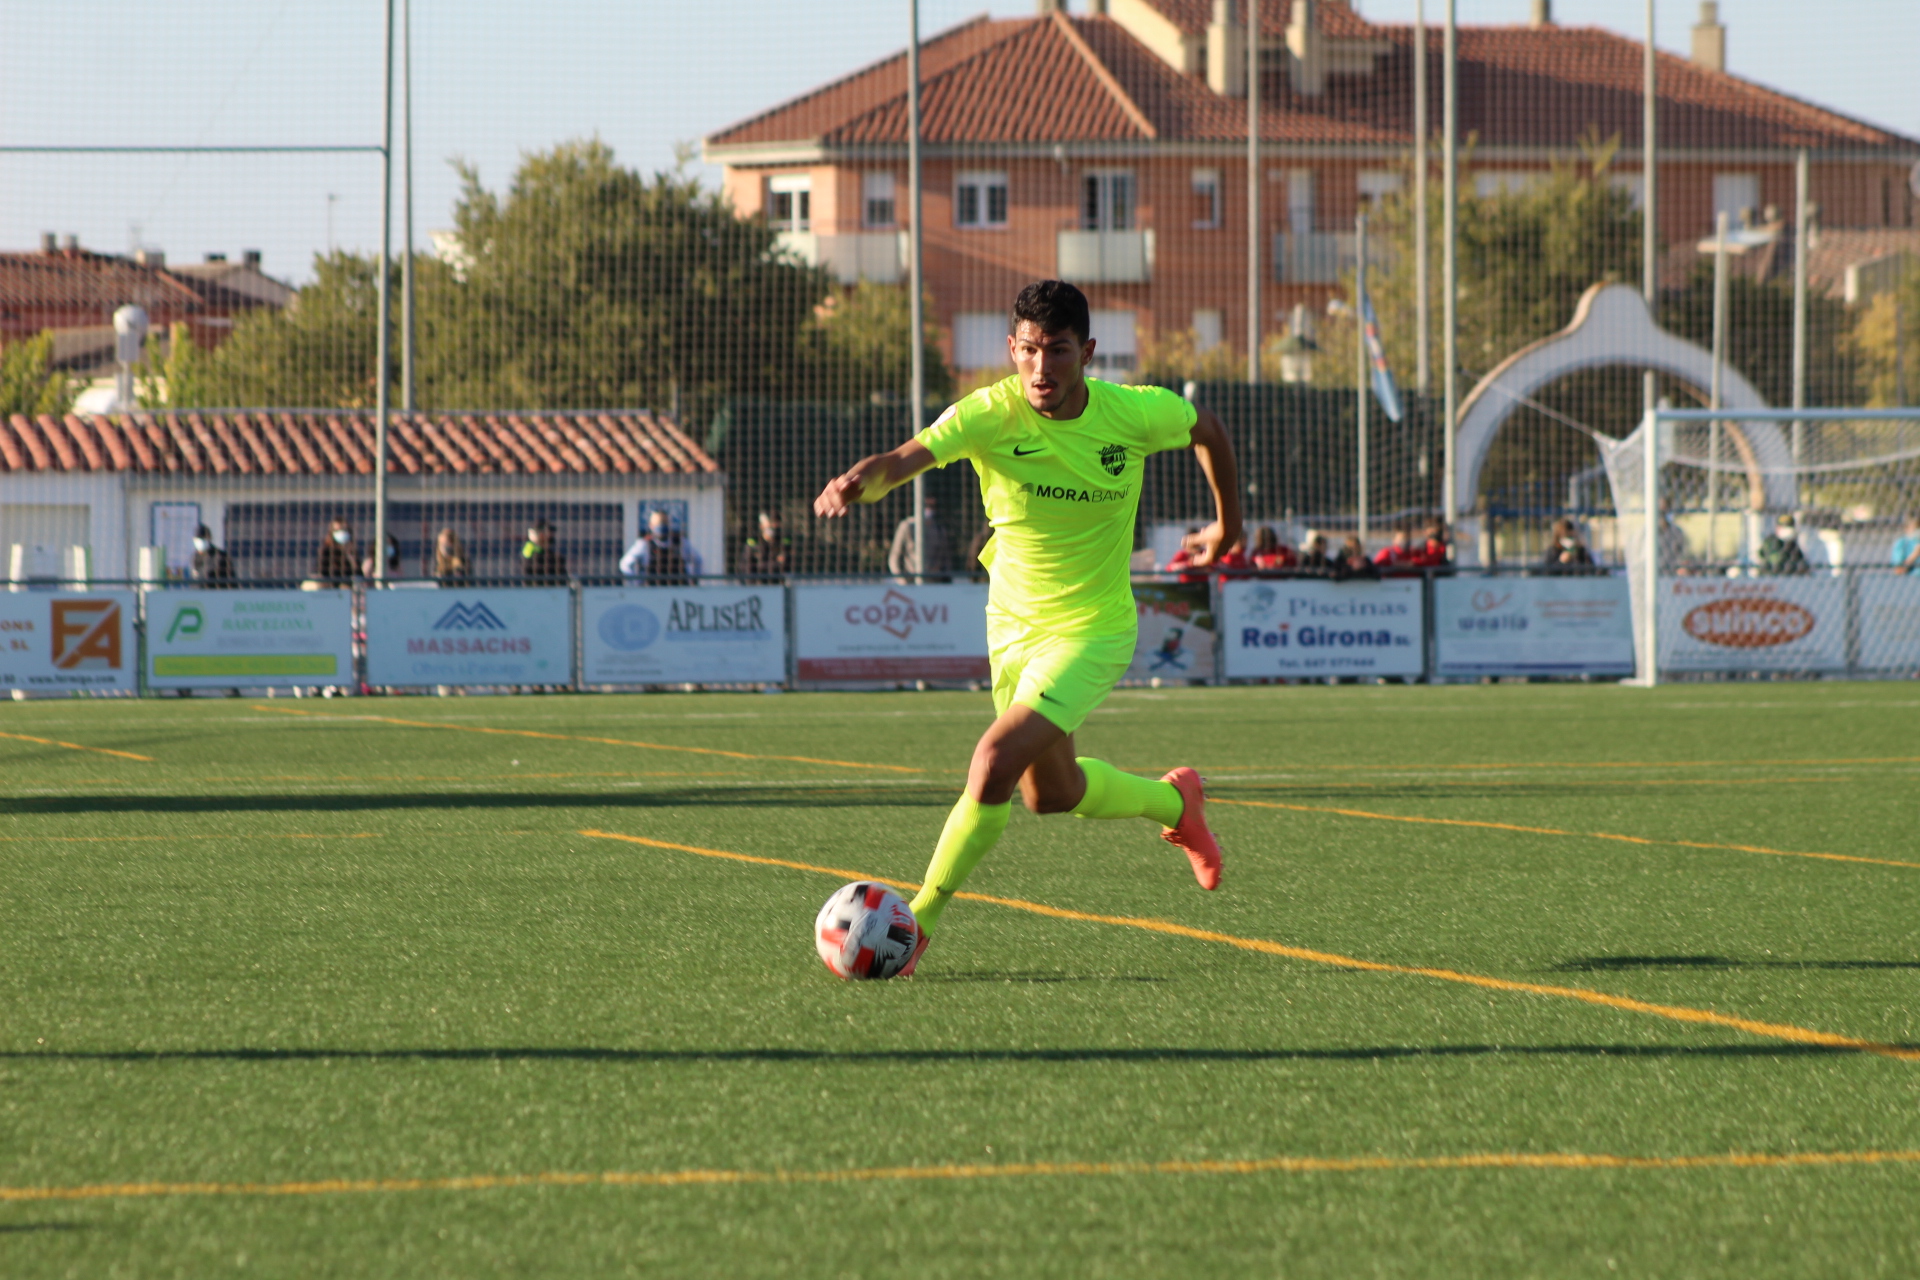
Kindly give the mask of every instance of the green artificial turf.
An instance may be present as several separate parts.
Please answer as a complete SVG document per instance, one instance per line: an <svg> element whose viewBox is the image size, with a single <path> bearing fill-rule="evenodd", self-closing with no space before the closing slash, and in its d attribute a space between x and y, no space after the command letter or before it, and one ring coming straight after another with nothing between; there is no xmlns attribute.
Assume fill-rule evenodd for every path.
<svg viewBox="0 0 1920 1280"><path fill-rule="evenodd" d="M1010 1276L1909 1275L1920 1269L1920 1165L1022 1171L1007 1176L363 1189L19 1199L22 1189L696 1171L813 1174L921 1167L1448 1157L1520 1152L1671 1158L1747 1153L1920 1153L1920 1061L1533 993L1246 950L1219 940L959 901L914 980L843 985L814 956L809 927L835 876L594 837L587 829L915 881L989 711L983 694L30 702L0 711L1 757L0 1275L449 1275ZM1213 780L1213 820L1227 851L1225 886L1207 895L1148 824L1016 817L968 889L1087 915L1140 918L1360 960L1587 991L1915 1048L1920 867L1783 855L1817 853L1920 864L1911 686L1771 683L1638 689L1586 686L1247 688L1117 692L1080 735L1081 750L1144 773L1192 762Z"/></svg>

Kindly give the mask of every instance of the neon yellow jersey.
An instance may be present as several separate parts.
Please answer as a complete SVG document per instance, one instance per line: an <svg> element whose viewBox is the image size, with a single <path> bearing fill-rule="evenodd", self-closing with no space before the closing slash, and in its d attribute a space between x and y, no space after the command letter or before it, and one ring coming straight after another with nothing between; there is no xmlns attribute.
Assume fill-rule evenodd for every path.
<svg viewBox="0 0 1920 1280"><path fill-rule="evenodd" d="M1129 561L1146 455L1189 446L1196 409L1173 391L1087 380L1088 404L1080 416L1066 421L1043 418L1026 402L1018 377L1010 377L956 402L917 437L942 466L966 457L979 475L985 510L994 533L979 558L991 573L990 608L1061 636L1132 633L1137 614L1129 586Z"/></svg>

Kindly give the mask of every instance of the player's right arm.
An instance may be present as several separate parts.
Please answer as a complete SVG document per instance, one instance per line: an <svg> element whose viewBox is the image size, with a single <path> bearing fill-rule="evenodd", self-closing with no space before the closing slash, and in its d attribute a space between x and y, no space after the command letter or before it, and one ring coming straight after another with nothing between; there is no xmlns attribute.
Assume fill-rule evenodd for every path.
<svg viewBox="0 0 1920 1280"><path fill-rule="evenodd" d="M845 515L853 505L877 502L887 494L927 470L939 465L932 451L916 438L887 453L869 456L827 484L815 501L813 510L820 517L835 517Z"/></svg>

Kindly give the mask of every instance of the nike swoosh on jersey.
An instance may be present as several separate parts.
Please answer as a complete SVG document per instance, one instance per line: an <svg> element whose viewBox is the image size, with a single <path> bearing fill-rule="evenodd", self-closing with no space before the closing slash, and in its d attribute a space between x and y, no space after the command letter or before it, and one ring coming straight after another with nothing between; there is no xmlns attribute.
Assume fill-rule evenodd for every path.
<svg viewBox="0 0 1920 1280"><path fill-rule="evenodd" d="M1044 447L1024 451L1018 446L1014 446L1013 453L1015 457L1021 457L1030 456L1044 451Z"/></svg>

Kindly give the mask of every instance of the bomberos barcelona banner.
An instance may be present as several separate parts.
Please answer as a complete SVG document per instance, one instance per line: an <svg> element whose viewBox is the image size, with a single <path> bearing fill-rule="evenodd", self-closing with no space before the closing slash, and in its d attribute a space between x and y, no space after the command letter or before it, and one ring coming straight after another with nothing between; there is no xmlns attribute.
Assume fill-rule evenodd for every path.
<svg viewBox="0 0 1920 1280"><path fill-rule="evenodd" d="M287 685L333 686L353 684L352 593L347 590L208 590L168 589L146 593L146 683L153 688L233 687Z"/></svg>

